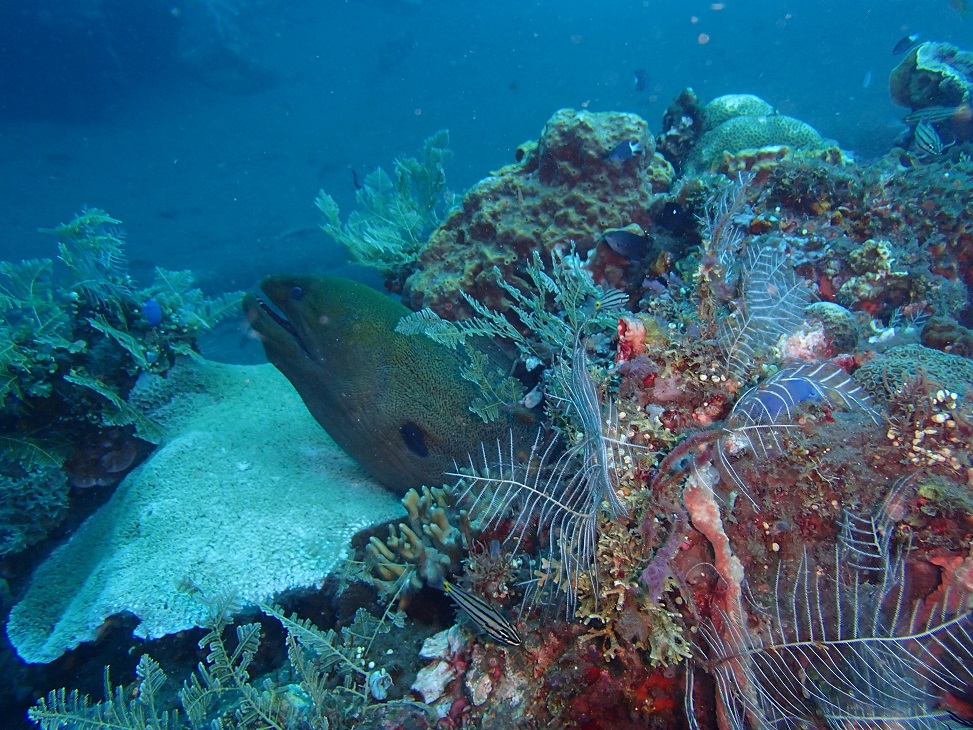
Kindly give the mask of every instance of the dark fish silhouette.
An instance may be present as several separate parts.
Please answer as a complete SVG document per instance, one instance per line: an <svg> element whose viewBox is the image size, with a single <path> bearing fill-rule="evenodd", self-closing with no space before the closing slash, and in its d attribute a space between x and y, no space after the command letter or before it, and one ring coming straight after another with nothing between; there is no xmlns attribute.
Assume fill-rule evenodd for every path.
<svg viewBox="0 0 973 730"><path fill-rule="evenodd" d="M647 88L649 80L647 72L643 69L636 69L634 72L634 87L636 92L644 92Z"/></svg>
<svg viewBox="0 0 973 730"><path fill-rule="evenodd" d="M628 160L643 152L644 148L640 140L636 139L630 139L618 144L605 155L605 159L616 162L623 162Z"/></svg>
<svg viewBox="0 0 973 730"><path fill-rule="evenodd" d="M919 43L920 33L913 33L899 40L894 46L892 50L892 55L898 55L903 54L915 47Z"/></svg>
<svg viewBox="0 0 973 730"><path fill-rule="evenodd" d="M647 254L650 244L641 227L636 224L632 224L624 228L616 229L606 229L603 235L604 240L613 251L632 260L640 260Z"/></svg>

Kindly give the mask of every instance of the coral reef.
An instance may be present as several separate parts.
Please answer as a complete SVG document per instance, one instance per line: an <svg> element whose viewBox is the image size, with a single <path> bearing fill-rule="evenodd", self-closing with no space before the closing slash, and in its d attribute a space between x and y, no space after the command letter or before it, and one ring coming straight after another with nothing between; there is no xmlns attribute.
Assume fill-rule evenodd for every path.
<svg viewBox="0 0 973 730"><path fill-rule="evenodd" d="M909 53L891 73L889 81L889 89L892 101L913 111L933 107L955 107L970 102L973 89L973 53L961 50L949 43L929 41L920 44Z"/></svg>
<svg viewBox="0 0 973 730"><path fill-rule="evenodd" d="M705 131L694 147L686 162L688 170L699 172L716 169L731 173L741 170L760 170L791 154L841 163L844 158L836 143L825 139L809 125L797 119L776 113L772 106L758 97L751 95L728 95L714 99L703 108Z"/></svg>
<svg viewBox="0 0 973 730"><path fill-rule="evenodd" d="M413 649L347 668L344 702L358 708L402 700L414 714L402 726L634 728L911 725L973 720L973 617L973 370L967 357L973 233L973 167L964 148L924 160L899 149L870 164L857 164L799 121L779 116L757 97L732 94L703 107L687 89L670 106L654 149L644 121L633 115L559 111L538 140L518 147L516 162L475 185L405 271L405 299L420 308L395 326L403 337L426 337L459 351L483 338L500 338L517 359L514 367L495 372L472 356L464 376L484 395L474 409L483 422L543 409L543 427L529 445L503 436L480 446L454 469L452 489L416 488L402 500L408 514L363 544L365 579L394 607L407 608ZM258 685L272 697L301 698L310 718L316 706L294 688L293 675L267 674ZM627 230L649 249L641 259L623 245L601 245L611 229ZM447 598L460 588L467 610L451 629ZM490 624L513 626L518 642L497 641ZM340 594L357 607L364 601L350 586ZM302 620L284 626L294 634L314 629ZM446 595L423 586L449 579Z"/></svg>
<svg viewBox="0 0 973 730"><path fill-rule="evenodd" d="M115 484L163 437L159 426L128 399L138 377L164 374L179 358L198 357L198 337L236 309L239 293L210 299L194 286L191 273L156 269L153 283L138 289L124 266L123 236L118 221L99 209L88 209L68 223L48 231L58 239L59 263L67 272L57 273L54 260L42 259L0 263L0 439L5 454L0 462L0 488L10 531L0 545L0 556L10 555L45 537L67 515L68 483L77 487Z"/></svg>
<svg viewBox="0 0 973 730"><path fill-rule="evenodd" d="M422 250L415 273L405 282L404 300L414 309L429 308L448 320L462 319L473 313L469 305L455 298L458 289L493 309L504 312L511 302L497 284L500 280L520 288L520 272L536 250L547 263L554 248L569 249L573 244L582 258L597 246L604 230L636 223L648 228L651 222L645 211L658 194L668 189L674 173L671 166L656 153L645 121L633 114L595 113L567 109L559 111L547 123L537 144L524 146L522 159L477 183L467 192L459 209L451 213ZM627 159L612 159L611 151L633 139L642 150Z"/></svg>

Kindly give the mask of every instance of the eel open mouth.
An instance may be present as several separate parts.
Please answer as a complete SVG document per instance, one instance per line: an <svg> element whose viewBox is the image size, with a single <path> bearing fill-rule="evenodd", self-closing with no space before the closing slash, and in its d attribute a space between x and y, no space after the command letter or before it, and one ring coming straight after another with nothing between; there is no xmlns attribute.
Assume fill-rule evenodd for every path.
<svg viewBox="0 0 973 730"><path fill-rule="evenodd" d="M276 327L291 338L309 358L314 359L314 357L307 347L302 336L283 310L279 307L267 293L259 289L252 294L252 299L261 313L270 319ZM256 320L251 318L251 322L259 334L262 328ZM264 323L263 328L269 328L270 324ZM269 336L269 332L261 333Z"/></svg>
<svg viewBox="0 0 973 730"><path fill-rule="evenodd" d="M258 290L254 296L256 302L262 311L266 314L280 327L286 331L293 337L299 341L300 339L296 330L290 322L285 313L278 307L273 302L264 292Z"/></svg>

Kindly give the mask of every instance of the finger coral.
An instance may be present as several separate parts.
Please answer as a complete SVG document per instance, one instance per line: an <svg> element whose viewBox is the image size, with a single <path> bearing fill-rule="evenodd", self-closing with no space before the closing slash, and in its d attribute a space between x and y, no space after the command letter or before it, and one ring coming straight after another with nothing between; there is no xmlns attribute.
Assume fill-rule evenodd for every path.
<svg viewBox="0 0 973 730"><path fill-rule="evenodd" d="M419 590L427 583L436 586L441 585L444 578L460 571L464 548L464 533L469 535L469 524L465 513L457 509L449 492L442 488L430 488L423 486L421 494L411 488L400 501L408 513L409 523L389 524L389 536L384 539L372 535L366 550L366 561L376 585L387 595L401 592L407 598Z"/></svg>

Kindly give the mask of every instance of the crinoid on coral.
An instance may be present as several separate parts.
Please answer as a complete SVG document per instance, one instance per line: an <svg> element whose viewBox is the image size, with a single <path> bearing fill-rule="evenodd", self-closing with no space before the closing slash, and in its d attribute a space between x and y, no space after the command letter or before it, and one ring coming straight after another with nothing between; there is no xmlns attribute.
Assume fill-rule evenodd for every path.
<svg viewBox="0 0 973 730"><path fill-rule="evenodd" d="M625 445L618 437L617 413L610 402L603 406L587 368L587 359L581 342L576 342L570 366L558 366L554 379L557 385L560 415L571 428L565 443L558 438L546 440L541 432L528 454L518 454L511 443L497 443L495 451L485 445L480 454L470 457L466 472L456 472L458 497L469 502L471 515L481 530L505 527L504 547L515 552L534 539L534 531L547 546L545 557L533 569L524 605L563 603L568 620L574 616L581 580L597 585L597 574L594 568L598 534L598 515L604 501L614 517L624 512L617 495L617 466L625 462Z"/></svg>
<svg viewBox="0 0 973 730"><path fill-rule="evenodd" d="M457 322L446 321L430 309L424 309L402 318L395 330L401 334L424 335L451 348L465 346L471 361L462 376L479 385L483 395L469 407L485 421L495 420L502 410L509 410L525 397L522 385L512 376L486 368L471 346L479 337L500 337L514 343L527 370L534 370L557 355L569 363L573 352L564 344L575 341L580 333L614 322L622 314L628 297L624 292L595 284L590 273L573 250L568 253L554 251L552 267L548 273L538 252L534 252L526 272L533 286L526 293L502 279L499 269L494 270L498 286L508 293L511 303L507 313L494 310L464 292L460 292L475 315Z"/></svg>
<svg viewBox="0 0 973 730"><path fill-rule="evenodd" d="M805 281L797 277L786 255L770 240L751 243L747 250L747 259L738 288L739 296L737 309L728 316L720 320L717 334L720 347L725 354L728 373L745 383L759 364L774 359L772 349L779 339L792 334L804 323L803 314L811 293Z"/></svg>
<svg viewBox="0 0 973 730"><path fill-rule="evenodd" d="M925 600L913 596L907 580L908 541L892 546L895 524L904 517L902 492L912 488L907 476L896 483L881 506L869 516L846 513L832 566L816 565L805 555L792 575L782 563L778 569L770 606L753 605L759 624L741 622L723 612L700 625L705 645L703 664L715 675L718 691L717 715L725 727L810 727L822 720L830 727L904 727L917 728L952 727L956 709L973 686L973 595L966 584L949 585ZM691 723L694 697L691 691L686 698Z"/></svg>
<svg viewBox="0 0 973 730"><path fill-rule="evenodd" d="M862 413L877 424L879 414L872 406L870 397L852 377L831 363L784 368L758 385L745 392L735 404L723 427L725 432L716 441L716 456L722 472L757 506L746 485L735 468L733 457L750 450L758 459L765 459L771 453L784 451L780 438L786 431L797 427L797 411L802 405L814 400L822 401L832 407L840 407Z"/></svg>

